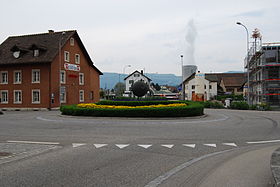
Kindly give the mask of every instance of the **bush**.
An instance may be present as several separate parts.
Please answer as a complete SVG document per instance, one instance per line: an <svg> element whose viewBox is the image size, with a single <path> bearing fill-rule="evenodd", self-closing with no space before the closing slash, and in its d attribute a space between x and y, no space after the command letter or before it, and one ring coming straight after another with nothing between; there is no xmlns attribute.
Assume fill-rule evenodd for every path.
<svg viewBox="0 0 280 187"><path fill-rule="evenodd" d="M224 106L221 102L215 101L206 101L201 103L203 104L205 108L216 108L217 109L224 108Z"/></svg>
<svg viewBox="0 0 280 187"><path fill-rule="evenodd" d="M266 111L271 110L271 108L269 104L265 103L260 103L262 104L251 105L250 108L252 110L259 110Z"/></svg>
<svg viewBox="0 0 280 187"><path fill-rule="evenodd" d="M217 96L217 100L222 101L226 100L224 99L230 98L235 101L244 101L244 96L242 95L237 95L231 94L229 95L221 95Z"/></svg>
<svg viewBox="0 0 280 187"><path fill-rule="evenodd" d="M198 103L192 102L186 106L182 107L173 107L151 108L127 108L115 109L87 108L82 108L78 107L75 105L66 105L61 107L60 109L63 115L85 116L111 117L179 117L196 116L203 115L203 109L204 109L203 105L202 105Z"/></svg>
<svg viewBox="0 0 280 187"><path fill-rule="evenodd" d="M164 104L181 103L187 103L187 104L191 102L185 101L175 101L163 100L159 101L153 100L131 101L116 101L108 100L104 100L102 101L101 101L95 104L102 105L108 105L125 106L140 106L149 105Z"/></svg>
<svg viewBox="0 0 280 187"><path fill-rule="evenodd" d="M231 102L230 107L232 109L247 110L249 109L249 104L248 106L247 102L241 101L239 102Z"/></svg>
<svg viewBox="0 0 280 187"><path fill-rule="evenodd" d="M117 97L112 100L117 101L155 101L168 100L167 98L163 97L152 97L142 98L126 97Z"/></svg>

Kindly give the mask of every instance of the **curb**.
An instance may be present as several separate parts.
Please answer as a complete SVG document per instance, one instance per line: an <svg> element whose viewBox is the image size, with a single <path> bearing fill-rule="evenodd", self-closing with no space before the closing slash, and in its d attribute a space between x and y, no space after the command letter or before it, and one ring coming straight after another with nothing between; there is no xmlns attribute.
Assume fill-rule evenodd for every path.
<svg viewBox="0 0 280 187"><path fill-rule="evenodd" d="M273 177L274 181L274 185L272 186L276 187L280 187L280 148L276 149L272 154L270 164Z"/></svg>

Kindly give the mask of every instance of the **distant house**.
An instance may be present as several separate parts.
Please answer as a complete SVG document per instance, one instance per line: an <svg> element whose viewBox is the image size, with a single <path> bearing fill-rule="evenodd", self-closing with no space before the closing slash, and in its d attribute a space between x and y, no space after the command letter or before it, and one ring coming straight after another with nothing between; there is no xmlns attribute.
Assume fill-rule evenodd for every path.
<svg viewBox="0 0 280 187"><path fill-rule="evenodd" d="M12 108L16 109L31 108L56 108L63 104L76 104L86 102L94 102L99 101L99 77L103 73L95 67L90 57L77 32L73 31L58 32L50 31L47 33L18 36L12 36L5 40L0 46L0 108Z"/></svg>
<svg viewBox="0 0 280 187"><path fill-rule="evenodd" d="M135 82L140 81L141 81L147 84L149 87L150 88L151 79L149 77L145 76L142 70L140 71L142 72L140 72L136 70L137 71L135 71L126 77L124 78L125 82L126 89L125 94L128 95L132 95L131 88L132 90L132 86Z"/></svg>
<svg viewBox="0 0 280 187"><path fill-rule="evenodd" d="M197 100L201 101L214 99L216 95L229 94L243 94L243 88L245 81L245 77L244 73L208 73L204 74L199 72L198 73L194 73L184 81L185 87L185 96L187 100Z"/></svg>

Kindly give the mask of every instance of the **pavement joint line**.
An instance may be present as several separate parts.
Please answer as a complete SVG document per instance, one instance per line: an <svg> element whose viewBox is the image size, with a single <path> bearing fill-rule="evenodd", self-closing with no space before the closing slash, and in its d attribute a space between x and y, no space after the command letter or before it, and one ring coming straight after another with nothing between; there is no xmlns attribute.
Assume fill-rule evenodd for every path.
<svg viewBox="0 0 280 187"><path fill-rule="evenodd" d="M18 143L33 144L37 144L52 145L58 145L61 143L57 142L44 142L30 141L18 141L8 140L7 143Z"/></svg>

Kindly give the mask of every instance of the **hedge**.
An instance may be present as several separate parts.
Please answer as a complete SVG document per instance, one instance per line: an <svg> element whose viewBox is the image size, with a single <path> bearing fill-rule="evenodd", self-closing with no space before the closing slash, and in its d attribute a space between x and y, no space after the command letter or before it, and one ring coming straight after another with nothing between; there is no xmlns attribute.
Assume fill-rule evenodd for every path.
<svg viewBox="0 0 280 187"><path fill-rule="evenodd" d="M95 104L102 105L109 105L126 106L140 106L149 105L164 104L181 103L185 103L190 104L195 102L183 101L173 101L163 100L159 101L161 100L156 101L152 100L140 101L116 101L108 100L105 100L101 101Z"/></svg>
<svg viewBox="0 0 280 187"><path fill-rule="evenodd" d="M232 109L247 110L249 109L249 104L248 106L247 102L243 101L238 102L240 101L234 101L236 102L231 102L230 107Z"/></svg>
<svg viewBox="0 0 280 187"><path fill-rule="evenodd" d="M66 105L61 107L60 109L63 115L85 116L107 117L181 117L196 116L203 115L203 111L204 109L203 105L202 105L198 103L193 103L183 107L174 107L152 108L136 108L130 109L132 108L112 109L90 108L82 108L78 107L75 105Z"/></svg>
<svg viewBox="0 0 280 187"><path fill-rule="evenodd" d="M205 108L213 108L218 109L225 108L223 104L221 102L215 101L206 101L201 103L203 104Z"/></svg>

